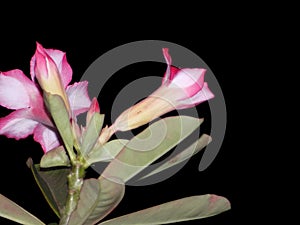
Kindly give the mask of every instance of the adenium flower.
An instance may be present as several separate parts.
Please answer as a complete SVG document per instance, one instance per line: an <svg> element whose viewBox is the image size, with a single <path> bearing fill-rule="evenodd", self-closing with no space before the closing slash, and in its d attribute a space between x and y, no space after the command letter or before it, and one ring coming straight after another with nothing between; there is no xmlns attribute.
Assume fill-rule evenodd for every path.
<svg viewBox="0 0 300 225"><path fill-rule="evenodd" d="M40 88L44 91L61 96L65 102L66 106L70 111L71 116L76 118L77 115L88 110L91 102L87 92L87 88L88 82L85 81L69 85L72 78L72 70L67 61L65 53L58 50L50 49L44 49L41 45L37 43L37 48L35 54L31 59L30 66L31 80L20 70L13 70L6 72L0 72L0 105L9 109L16 110L7 116L0 119L0 135L5 135L10 138L21 139L33 134L34 140L40 143L45 153L46 152L60 145L60 141L54 125L44 105L42 94ZM40 87L35 82L35 77L39 81Z"/></svg>
<svg viewBox="0 0 300 225"><path fill-rule="evenodd" d="M69 102L68 102L65 89L70 82L72 78L72 70L70 66L67 62L65 54L59 51L55 50L48 49L48 50L44 49L38 42L37 44L36 51L34 56L32 58L30 63L30 67L31 77L34 82L35 77L36 78L43 91L47 92L54 95L54 94L58 95L63 99L66 106L69 111L70 109Z"/></svg>
<svg viewBox="0 0 300 225"><path fill-rule="evenodd" d="M161 86L147 98L123 112L116 120L111 129L115 131L125 131L139 127L166 113L176 109L183 109L192 107L197 105L214 97L214 95L210 90L207 83L203 81L206 70L201 68L187 68L181 69L171 66L172 61L167 48L163 48L163 54L167 64L167 69L163 78Z"/></svg>

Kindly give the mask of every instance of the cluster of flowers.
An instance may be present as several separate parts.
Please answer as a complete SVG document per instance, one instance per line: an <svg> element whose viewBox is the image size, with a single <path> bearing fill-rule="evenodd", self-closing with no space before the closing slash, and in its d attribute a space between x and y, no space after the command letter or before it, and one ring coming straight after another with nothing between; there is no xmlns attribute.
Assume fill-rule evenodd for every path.
<svg viewBox="0 0 300 225"><path fill-rule="evenodd" d="M63 99L65 106L68 111L75 135L75 137L81 137L83 127L80 129L76 122L76 116L87 111L87 125L93 114L100 111L99 105L96 98L91 101L87 91L88 81L83 81L69 85L72 79L72 69L67 61L65 53L58 50L44 48L38 42L36 51L30 62L31 81L21 70L16 69L6 72L0 72L0 105L15 111L3 118L0 118L0 134L8 137L17 139L24 138L32 134L35 141L41 144L45 153L61 145L61 140L58 134L55 126L45 106L43 96L43 91L54 95L58 95ZM123 112L110 127L105 127L100 134L98 141L102 144L108 140L116 131L124 131L136 128L166 113L175 109L182 109L192 107L202 102L210 99L214 97L213 93L210 91L206 82L204 82L205 69L197 68L190 69L190 68L179 69L171 65L172 61L167 49L165 48L163 52L167 65L167 69L162 81L162 85L147 98Z"/></svg>

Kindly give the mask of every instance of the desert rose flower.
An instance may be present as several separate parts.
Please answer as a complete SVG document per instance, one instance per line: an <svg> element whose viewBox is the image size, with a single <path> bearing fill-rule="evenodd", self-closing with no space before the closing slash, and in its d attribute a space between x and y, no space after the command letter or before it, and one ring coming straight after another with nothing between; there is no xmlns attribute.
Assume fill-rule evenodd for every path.
<svg viewBox="0 0 300 225"><path fill-rule="evenodd" d="M65 89L71 80L72 76L72 70L69 64L67 63L65 53L56 50L48 49L44 49L38 42L36 46L36 51L30 62L31 68L31 77L33 81L36 78L39 84L43 90L49 93L55 95L53 94L59 95L63 100L69 112L70 110L69 102L67 98Z"/></svg>
<svg viewBox="0 0 300 225"><path fill-rule="evenodd" d="M206 70L201 68L187 68L181 69L171 66L171 57L168 52L167 48L163 48L163 54L167 63L167 69L162 81L162 85L147 98L126 110L118 117L113 125L112 124L111 130L118 131L125 131L139 127L166 113L176 109L183 109L193 107L214 97L214 95L210 90L207 83L204 80Z"/></svg>
<svg viewBox="0 0 300 225"><path fill-rule="evenodd" d="M87 92L87 82L81 82L68 85L72 78L72 70L66 59L65 53L58 50L50 49L45 49L39 44L37 44L37 50L31 61L31 80L20 70L13 70L6 72L0 72L0 105L10 109L15 110L7 116L0 119L0 135L5 135L10 138L21 139L33 134L34 140L40 143L45 153L61 144L59 140L58 135L47 111L44 105L42 94L39 87L35 82L35 77L37 78L42 89L50 93L60 95L64 100L69 108L71 114L75 117L79 114L88 110L91 102Z"/></svg>

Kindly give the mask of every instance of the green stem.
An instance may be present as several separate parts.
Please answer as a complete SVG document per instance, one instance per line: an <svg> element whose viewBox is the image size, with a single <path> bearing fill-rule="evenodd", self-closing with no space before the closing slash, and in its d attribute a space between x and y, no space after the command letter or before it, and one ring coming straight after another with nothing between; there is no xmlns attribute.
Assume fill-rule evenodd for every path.
<svg viewBox="0 0 300 225"><path fill-rule="evenodd" d="M81 189L83 184L83 180L85 173L84 167L83 167L81 162L77 161L75 161L72 166L72 170L68 176L68 192L67 201L64 210L64 212L61 217L59 225L68 225L71 217L71 215L76 208L79 200L80 194Z"/></svg>

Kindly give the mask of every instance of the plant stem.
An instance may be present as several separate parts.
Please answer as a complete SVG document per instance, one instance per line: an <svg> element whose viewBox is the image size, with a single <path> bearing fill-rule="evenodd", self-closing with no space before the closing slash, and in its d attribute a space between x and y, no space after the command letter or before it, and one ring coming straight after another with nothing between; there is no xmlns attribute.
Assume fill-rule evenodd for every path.
<svg viewBox="0 0 300 225"><path fill-rule="evenodd" d="M72 169L69 175L68 176L68 194L66 203L63 214L62 214L59 225L68 225L71 217L71 215L76 208L79 200L81 188L82 188L84 175L85 175L85 171L83 166L81 162L77 161L75 161L72 165Z"/></svg>

